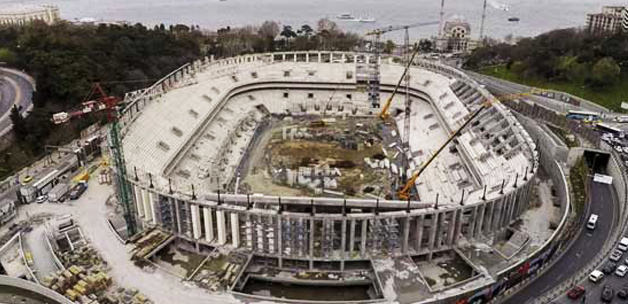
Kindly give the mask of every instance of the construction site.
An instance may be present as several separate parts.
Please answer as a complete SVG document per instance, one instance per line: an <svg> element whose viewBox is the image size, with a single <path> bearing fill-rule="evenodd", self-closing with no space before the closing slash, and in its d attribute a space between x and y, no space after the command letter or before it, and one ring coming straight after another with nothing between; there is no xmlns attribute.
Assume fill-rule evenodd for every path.
<svg viewBox="0 0 628 304"><path fill-rule="evenodd" d="M382 55L376 47L368 52L338 52L316 51L255 54L217 60L206 58L184 65L147 88L127 93L123 100L109 95L96 83L80 110L53 114L52 121L58 125L94 112L109 121L107 136L92 136L76 150L67 150L67 160L35 183L27 182L20 191L22 200L39 202L45 192L51 202L72 201L37 217L41 219L21 251L6 250L6 267L18 275L22 273L69 300L84 303L203 303L209 301L232 303L256 301L339 302L429 302L446 297L452 300L494 283L499 273L539 246L551 233L550 227L529 227L521 223L532 212L530 202L537 200L535 189L540 182L537 145L506 107L465 73L434 60L416 57L420 49L409 47L408 28L433 24L428 22L371 31L376 46L383 34L397 30L407 31L402 57ZM18 252L34 253L31 273L27 254ZM46 239L50 254L40 247Z"/></svg>
<svg viewBox="0 0 628 304"><path fill-rule="evenodd" d="M243 193L261 193L271 195L285 195L292 192L296 195L319 196L390 198L401 177L401 149L396 147L400 144L395 125L386 125L371 118L302 116L304 117L284 117L269 117L263 131L259 132L255 145L251 145L248 158L243 163L238 192Z"/></svg>
<svg viewBox="0 0 628 304"><path fill-rule="evenodd" d="M516 223L527 212L538 169L536 145L514 117L484 89L458 70L408 53L405 58L377 57L366 53L303 52L262 54L194 62L179 69L146 90L128 93L119 119L120 133L128 201L123 211L139 233L130 240L135 247L133 259L138 267L163 271L213 293L234 295L236 299L354 301L398 300L403 303L428 300L442 293L463 292L493 282L492 275L534 247L527 228ZM505 258L472 255L479 250L504 252ZM312 287L321 292L311 297Z"/></svg>

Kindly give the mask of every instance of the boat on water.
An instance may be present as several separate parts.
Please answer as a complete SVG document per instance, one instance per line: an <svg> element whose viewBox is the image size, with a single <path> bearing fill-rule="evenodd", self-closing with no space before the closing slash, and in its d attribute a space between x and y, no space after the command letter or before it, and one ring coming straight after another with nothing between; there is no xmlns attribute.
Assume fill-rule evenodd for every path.
<svg viewBox="0 0 628 304"><path fill-rule="evenodd" d="M357 19L358 22L363 23L372 23L376 22L376 19L372 18L361 18Z"/></svg>
<svg viewBox="0 0 628 304"><path fill-rule="evenodd" d="M519 22L520 20L520 18L516 17L512 17L508 18L508 21L511 22Z"/></svg>
<svg viewBox="0 0 628 304"><path fill-rule="evenodd" d="M337 19L344 20L355 20L355 17L352 15L348 13L344 13L339 15L338 14Z"/></svg>

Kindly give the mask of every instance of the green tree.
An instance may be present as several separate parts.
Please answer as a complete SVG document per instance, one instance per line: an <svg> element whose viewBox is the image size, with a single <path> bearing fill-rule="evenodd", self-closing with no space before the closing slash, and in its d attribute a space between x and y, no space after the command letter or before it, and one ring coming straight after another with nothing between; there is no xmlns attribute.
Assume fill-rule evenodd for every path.
<svg viewBox="0 0 628 304"><path fill-rule="evenodd" d="M11 65L15 63L17 58L14 52L7 48L0 48L0 62L4 62L7 64Z"/></svg>
<svg viewBox="0 0 628 304"><path fill-rule="evenodd" d="M428 53L433 51L433 43L431 40L427 39L421 39L418 46L420 51L424 53Z"/></svg>
<svg viewBox="0 0 628 304"><path fill-rule="evenodd" d="M592 69L591 78L594 85L603 86L607 86L616 83L619 79L620 74L621 70L619 66L612 57L604 57L596 62Z"/></svg>
<svg viewBox="0 0 628 304"><path fill-rule="evenodd" d="M392 54L396 46L394 42L391 40L387 40L384 45L383 52L387 54Z"/></svg>
<svg viewBox="0 0 628 304"><path fill-rule="evenodd" d="M28 135L28 129L26 125L26 122L20 112L18 107L15 105L11 108L10 117L12 124L12 129L14 133L15 137L18 141L23 141Z"/></svg>

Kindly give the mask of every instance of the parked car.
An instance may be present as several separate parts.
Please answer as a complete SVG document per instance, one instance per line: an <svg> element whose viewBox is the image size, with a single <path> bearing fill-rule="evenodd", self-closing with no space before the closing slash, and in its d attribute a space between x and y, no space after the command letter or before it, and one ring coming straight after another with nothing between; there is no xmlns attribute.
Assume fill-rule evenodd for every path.
<svg viewBox="0 0 628 304"><path fill-rule="evenodd" d="M617 293L617 297L621 299L628 299L628 285L624 285L621 289L619 289Z"/></svg>
<svg viewBox="0 0 628 304"><path fill-rule="evenodd" d="M617 264L613 262L608 262L603 266L602 271L605 274L609 274L613 272L616 268Z"/></svg>
<svg viewBox="0 0 628 304"><path fill-rule="evenodd" d="M74 187L70 193L69 197L71 200L75 200L79 198L87 189L87 184L83 182L81 182Z"/></svg>
<svg viewBox="0 0 628 304"><path fill-rule="evenodd" d="M585 292L585 288L581 286L576 286L572 288L572 289L568 291L567 296L571 299L575 299L573 300L580 298Z"/></svg>
<svg viewBox="0 0 628 304"><path fill-rule="evenodd" d="M614 261L612 262L617 262L621 260L623 253L624 252L618 249L615 249L611 254L609 258L609 260Z"/></svg>
<svg viewBox="0 0 628 304"><path fill-rule="evenodd" d="M40 204L46 202L48 200L48 196L47 195L43 195L38 197L37 197L35 201L36 203Z"/></svg>
<svg viewBox="0 0 628 304"><path fill-rule="evenodd" d="M620 277L624 277L628 271L628 266L622 264L618 266L615 272L616 275Z"/></svg>
<svg viewBox="0 0 628 304"><path fill-rule="evenodd" d="M595 270L591 272L589 276L589 280L595 283L599 282L604 277L604 273L598 270Z"/></svg>
<svg viewBox="0 0 628 304"><path fill-rule="evenodd" d="M604 285L604 286L601 293L601 300L604 302L610 303L612 300L614 296L614 290L608 285Z"/></svg>

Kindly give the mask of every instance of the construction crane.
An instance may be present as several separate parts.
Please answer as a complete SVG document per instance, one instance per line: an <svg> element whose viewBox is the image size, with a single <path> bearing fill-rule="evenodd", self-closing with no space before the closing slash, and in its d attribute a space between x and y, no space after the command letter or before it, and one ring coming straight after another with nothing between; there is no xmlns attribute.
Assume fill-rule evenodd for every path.
<svg viewBox="0 0 628 304"><path fill-rule="evenodd" d="M90 92L86 100L94 96L95 99L83 102L80 110L73 111L68 113L64 112L53 114L52 121L56 124L61 124L90 113L106 111L110 127L109 132L111 153L116 170L118 201L122 204L123 210L123 214L127 227L127 234L129 237L137 233L137 227L132 205L130 184L126 181L126 166L122 149L118 118L118 110L122 104L119 98L112 96L106 94L99 83L94 83Z"/></svg>
<svg viewBox="0 0 628 304"><path fill-rule="evenodd" d="M373 74L370 78L376 83L379 84L379 74L380 70L379 65L379 60L380 54L379 47L381 43L381 36L389 32L401 30L406 30L405 36L408 37L408 29L418 27L433 25L440 23L432 20L431 22L420 22L407 25L395 26L390 26L378 29L373 30L364 34L367 36L374 36L373 48L375 57L374 63ZM369 88L369 97L372 105L379 104L379 86L377 85ZM405 40L404 50L408 51L409 45L408 39Z"/></svg>
<svg viewBox="0 0 628 304"><path fill-rule="evenodd" d="M97 99L85 101L81 103L81 108L77 110L69 112L59 112L52 115L52 122L55 124L62 124L67 122L74 118L82 116L86 114L91 113L99 112L105 110L111 110L118 105L119 99L115 97L111 96L107 96L99 83L94 83L89 94L88 95L87 99L96 94L101 95Z"/></svg>
<svg viewBox="0 0 628 304"><path fill-rule="evenodd" d="M402 200L408 200L410 197L410 193L417 180L421 175L433 161L451 141L453 141L475 118L485 110L493 106L495 103L508 101L533 94L530 92L526 92L524 93L520 93L504 95L498 98L488 99L476 110L472 113L462 125L451 134L444 144L439 147L430 157L427 161L423 163L419 169L409 178L403 188L398 191L397 197Z"/></svg>
<svg viewBox="0 0 628 304"><path fill-rule="evenodd" d="M380 42L381 34L399 30L405 30L403 50L403 61L406 66L393 92L386 102L379 116L385 121L389 116L388 111L393 99L401 84L405 79L405 95L404 110L405 114L404 119L404 129L402 143L403 154L402 159L402 170L401 181L407 178L406 174L409 164L407 153L409 149L409 144L411 101L409 92L410 78L407 74L410 66L418 52L418 43L414 45L414 51L410 57L409 29L423 26L439 24L436 20L429 22L422 22L399 26L391 26L372 31L366 34L368 36L375 36L375 49L378 50ZM379 61L378 63L379 52L376 51L375 62L376 74L375 76L379 77ZM376 93L370 92L370 97L379 99L379 92Z"/></svg>

